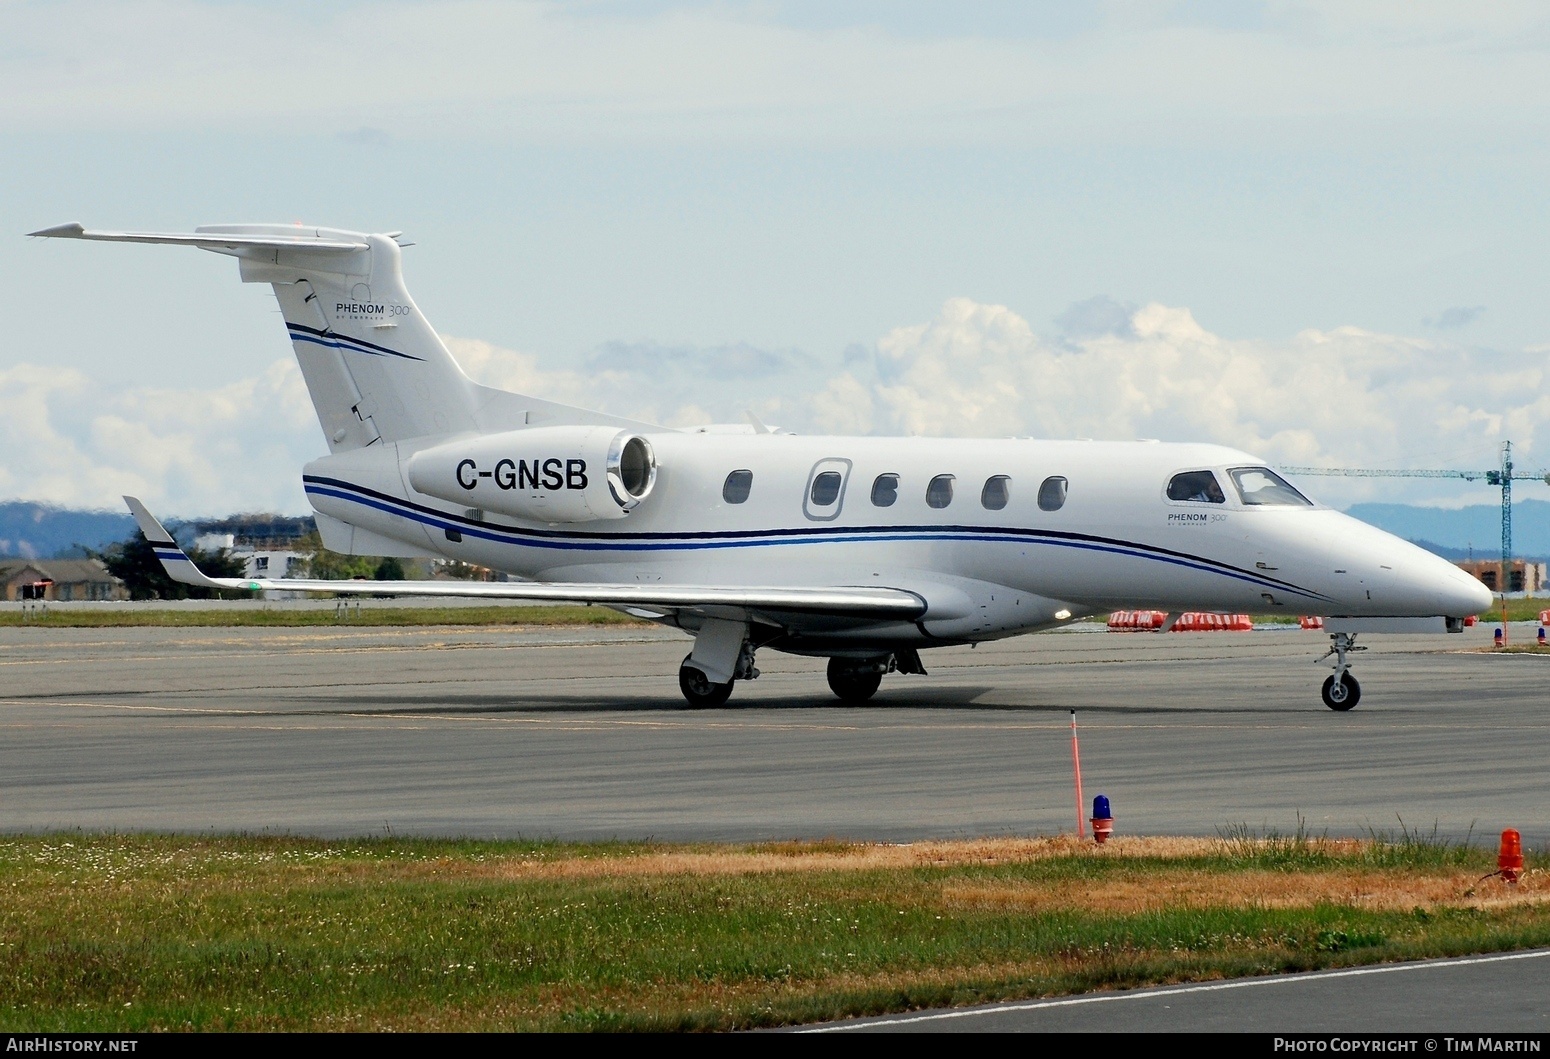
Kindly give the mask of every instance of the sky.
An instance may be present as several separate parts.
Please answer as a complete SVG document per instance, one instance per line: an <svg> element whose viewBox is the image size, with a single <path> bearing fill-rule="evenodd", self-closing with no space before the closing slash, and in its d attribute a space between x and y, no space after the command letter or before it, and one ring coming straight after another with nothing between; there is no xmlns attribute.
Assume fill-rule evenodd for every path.
<svg viewBox="0 0 1550 1059"><path fill-rule="evenodd" d="M299 468L325 448L267 288L239 284L231 260L190 249L31 241L23 233L70 220L105 228L180 230L220 221L280 221L405 233L408 286L467 370L482 381L672 425L738 420L746 408L791 430L1222 441L1284 464L1377 467L1488 467L1509 438L1523 468L1549 464L1550 259L1550 10L1538 4L874 2L279 3L0 1L0 487L0 497L108 507L131 490L171 514L306 510ZM1325 501L1400 500L1449 506L1496 501L1488 487L1423 481L1320 478L1307 483Z"/></svg>

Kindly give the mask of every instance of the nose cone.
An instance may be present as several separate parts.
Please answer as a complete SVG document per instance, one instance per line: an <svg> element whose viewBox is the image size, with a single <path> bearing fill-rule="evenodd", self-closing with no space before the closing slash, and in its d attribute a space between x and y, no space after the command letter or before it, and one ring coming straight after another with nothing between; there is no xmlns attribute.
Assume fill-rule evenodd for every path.
<svg viewBox="0 0 1550 1059"><path fill-rule="evenodd" d="M1483 612L1491 606L1492 594L1482 583L1450 562L1408 542L1348 516L1338 515L1331 529L1339 531L1326 538L1332 556L1351 579L1340 584L1340 597L1352 607L1351 614L1428 617L1433 616L1463 617Z"/></svg>
<svg viewBox="0 0 1550 1059"><path fill-rule="evenodd" d="M1493 594L1479 580L1451 563L1445 563L1447 579L1446 587L1441 590L1442 606L1441 614L1451 617L1464 617L1481 613L1489 609L1493 602Z"/></svg>
<svg viewBox="0 0 1550 1059"><path fill-rule="evenodd" d="M1491 590L1447 560L1423 551L1424 562L1414 557L1400 569L1407 581L1411 581L1411 593L1423 598L1432 597L1437 603L1437 614L1445 614L1449 617L1467 617L1491 608Z"/></svg>

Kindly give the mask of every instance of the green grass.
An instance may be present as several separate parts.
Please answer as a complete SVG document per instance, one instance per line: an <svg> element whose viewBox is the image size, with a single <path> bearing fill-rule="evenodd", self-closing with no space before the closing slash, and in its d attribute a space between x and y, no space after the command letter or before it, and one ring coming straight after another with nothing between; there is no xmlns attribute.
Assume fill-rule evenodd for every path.
<svg viewBox="0 0 1550 1059"><path fill-rule="evenodd" d="M1507 600L1508 621L1536 621L1540 612L1550 608L1550 598L1522 598ZM1498 597L1488 610L1480 614L1481 623L1486 624L1500 621L1501 609L1501 601Z"/></svg>
<svg viewBox="0 0 1550 1059"><path fill-rule="evenodd" d="M1326 834L1314 836L1299 812L1296 830L1288 833L1273 829L1261 832L1242 823L1219 829L1220 855L1224 862L1240 869L1254 868L1285 871L1329 869L1339 866L1364 868L1435 870L1458 869L1486 863L1484 853L1473 846L1473 825L1461 843L1440 837L1436 823L1429 832L1409 825L1400 817L1396 818L1398 829L1369 829L1367 841L1356 844L1332 842Z"/></svg>
<svg viewBox="0 0 1550 1059"><path fill-rule="evenodd" d="M18 610L0 612L0 627L83 628L167 626L172 627L295 627L349 625L359 626L566 625L646 625L650 624L606 607L577 605L392 608L366 605L357 612L352 606L346 620L341 620L332 609L181 609L148 607L126 604L122 610L78 610L56 607L31 616Z"/></svg>
<svg viewBox="0 0 1550 1059"><path fill-rule="evenodd" d="M1301 834L1258 839L1240 828L1212 844L1194 842L1175 854L1137 839L1131 852L1047 842L1041 852L997 842L961 844L881 867L867 857L914 857L913 848L848 846L690 847L380 840L329 842L284 838L55 835L0 840L0 1022L13 1032L178 1029L727 1029L1101 988L1550 944L1550 910L1530 899L1481 906L1472 888L1495 864L1487 852L1412 836L1333 844ZM1366 893L1399 887L1398 906L1329 898L1350 888L1320 881L1360 872ZM1264 881L1308 890L1308 901L1272 906L1242 895ZM1172 885L1190 888L1194 901L1145 906L1125 895ZM1420 884L1434 897L1414 903L1403 894Z"/></svg>
<svg viewBox="0 0 1550 1059"><path fill-rule="evenodd" d="M1522 598L1507 600L1508 620L1514 622L1536 621L1541 611L1550 610L1550 598ZM1254 623L1296 624L1298 617L1294 615L1277 614L1273 615L1253 615ZM1501 618L1501 602L1498 597L1489 609L1480 613L1479 617L1482 624L1499 623Z"/></svg>

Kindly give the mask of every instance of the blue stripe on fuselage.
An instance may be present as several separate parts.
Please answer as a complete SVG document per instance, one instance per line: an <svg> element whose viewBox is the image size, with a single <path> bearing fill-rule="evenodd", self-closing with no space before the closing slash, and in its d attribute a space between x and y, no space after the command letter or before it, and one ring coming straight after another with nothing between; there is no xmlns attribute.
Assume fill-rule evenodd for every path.
<svg viewBox="0 0 1550 1059"><path fill-rule="evenodd" d="M966 541L1031 544L1143 558L1201 572L1221 575L1266 589L1294 593L1310 599L1333 601L1328 597L1282 581L1246 572L1217 561L1116 539L1044 531L957 526L901 526L858 529L819 527L759 531L711 531L698 534L647 533L643 534L568 533L503 527L438 511L336 479L304 475L304 490L310 494L336 498L406 518L439 530L452 530L496 543L562 551L625 551L648 552L721 550L730 548L829 543L864 543L906 541Z"/></svg>

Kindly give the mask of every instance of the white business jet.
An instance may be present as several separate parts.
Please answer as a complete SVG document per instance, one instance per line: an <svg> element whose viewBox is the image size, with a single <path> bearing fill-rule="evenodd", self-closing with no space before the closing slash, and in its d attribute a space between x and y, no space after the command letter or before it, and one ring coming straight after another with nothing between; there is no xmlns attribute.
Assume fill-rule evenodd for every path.
<svg viewBox="0 0 1550 1059"><path fill-rule="evenodd" d="M575 601L606 605L691 633L695 641L678 674L683 695L694 706L720 706L737 680L755 679L760 648L828 658L828 683L842 701L866 701L887 673L924 674L920 650L1017 636L1123 606L1166 611L1244 611L1326 616L1335 663L1321 695L1331 709L1350 710L1361 695L1348 663L1357 632L1454 631L1492 601L1481 583L1435 555L1311 500L1254 455L1213 445L1130 442L799 436L763 427L675 430L477 385L464 374L404 288L398 235L257 224L206 226L187 234L90 231L72 223L32 234L55 238L194 246L237 258L243 282L272 284L330 451L304 467L303 480L325 547L345 554L456 559L516 575L511 582L254 580L206 577L138 499L125 498L172 579L208 588Z"/></svg>

